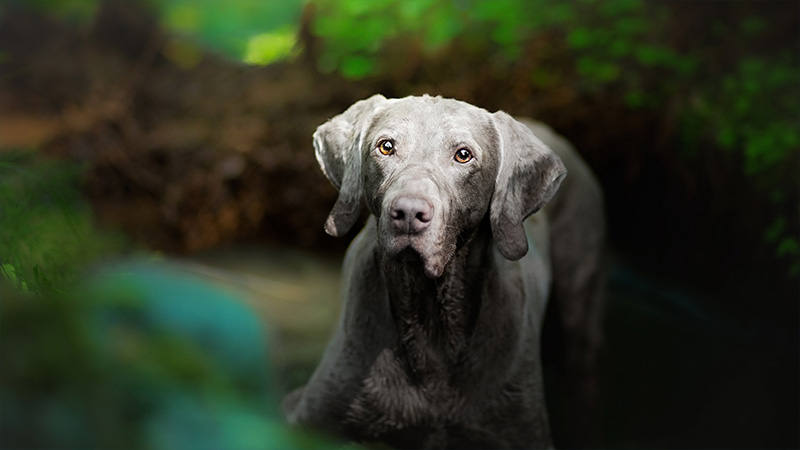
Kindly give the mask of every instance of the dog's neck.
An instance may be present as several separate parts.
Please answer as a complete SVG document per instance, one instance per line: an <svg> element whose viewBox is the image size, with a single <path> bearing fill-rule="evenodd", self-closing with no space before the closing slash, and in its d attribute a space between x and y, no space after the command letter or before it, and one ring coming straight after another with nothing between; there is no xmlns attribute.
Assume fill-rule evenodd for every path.
<svg viewBox="0 0 800 450"><path fill-rule="evenodd" d="M383 260L383 277L387 287L392 316L400 338L398 354L407 363L410 374L419 380L448 379L457 374L461 356L482 307L481 296L487 268L486 261L491 258L493 244L488 220L463 239L439 278L431 279L425 275L421 262L412 256L401 261L387 258Z"/></svg>

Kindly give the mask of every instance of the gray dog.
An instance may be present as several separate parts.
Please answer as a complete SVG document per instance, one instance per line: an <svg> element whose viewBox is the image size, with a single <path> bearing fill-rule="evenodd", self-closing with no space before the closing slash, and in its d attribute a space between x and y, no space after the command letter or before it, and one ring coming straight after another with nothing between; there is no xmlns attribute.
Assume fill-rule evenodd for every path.
<svg viewBox="0 0 800 450"><path fill-rule="evenodd" d="M545 403L540 348L543 319L551 290L560 306L560 320L568 336L565 349L571 364L586 372L592 366L599 343L600 260L604 234L602 200L596 181L568 143L541 124L524 125L503 112L492 113L459 101L430 96L389 99L377 95L357 103L319 127L313 137L316 154L324 173L340 192L324 228L330 235L343 236L357 223L364 203L372 215L349 249L343 265L343 311L335 335L307 385L291 393L283 404L289 422L333 432L358 441L379 441L402 448L540 448L553 446Z"/></svg>

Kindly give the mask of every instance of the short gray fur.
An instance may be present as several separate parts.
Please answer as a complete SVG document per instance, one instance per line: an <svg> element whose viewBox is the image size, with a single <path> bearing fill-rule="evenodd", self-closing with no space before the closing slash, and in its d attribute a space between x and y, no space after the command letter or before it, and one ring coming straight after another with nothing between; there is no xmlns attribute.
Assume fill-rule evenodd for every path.
<svg viewBox="0 0 800 450"><path fill-rule="evenodd" d="M325 225L329 234L341 236L354 226L364 204L372 215L347 251L343 267L342 312L337 330L309 383L286 397L283 408L290 423L330 432L358 441L379 441L400 448L552 448L544 396L540 350L542 323L551 287L561 275L552 271L562 266L575 273L563 274L568 283L591 283L593 268L581 263L587 255L590 261L600 260L603 234L602 199L596 182L567 142L539 123L524 125L502 112L492 113L460 101L427 96L390 99L377 95L357 103L319 127L314 136L316 154L324 173L341 192ZM412 233L393 225L390 213L398 198L422 199L434 215L423 231ZM565 309L570 320L583 320L583 340L598 339L599 326L586 316L600 298L597 290L589 286L582 299L564 299L579 306ZM534 215L555 195L565 175L574 166L579 177L568 177L550 206ZM466 147L474 158L464 164L454 160L454 153ZM383 139L391 139L394 151L386 156L377 149ZM592 195L572 203L571 195L585 196L586 191ZM575 359L590 360L594 357L576 354ZM594 342L579 349L592 352Z"/></svg>

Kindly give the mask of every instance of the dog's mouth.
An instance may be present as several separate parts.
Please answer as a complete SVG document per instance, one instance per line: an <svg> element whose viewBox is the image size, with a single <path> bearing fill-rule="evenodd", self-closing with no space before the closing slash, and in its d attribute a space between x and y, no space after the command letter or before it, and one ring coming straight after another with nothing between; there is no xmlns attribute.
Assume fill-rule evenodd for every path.
<svg viewBox="0 0 800 450"><path fill-rule="evenodd" d="M391 238L385 247L386 254L389 258L408 267L420 267L427 277L433 279L441 277L450 258L447 252L439 252L433 251L434 245L429 244L424 241L410 236L402 235Z"/></svg>

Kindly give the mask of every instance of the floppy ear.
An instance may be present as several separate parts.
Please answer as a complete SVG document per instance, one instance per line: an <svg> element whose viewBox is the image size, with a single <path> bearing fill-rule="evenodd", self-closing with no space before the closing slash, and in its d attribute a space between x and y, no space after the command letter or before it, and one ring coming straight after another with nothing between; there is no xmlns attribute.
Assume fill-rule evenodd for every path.
<svg viewBox="0 0 800 450"><path fill-rule="evenodd" d="M325 223L325 231L332 236L343 236L353 227L359 217L362 203L360 174L361 170L361 158L360 151L363 132L379 105L388 100L381 95L375 95L367 99L358 101L345 111L319 126L313 136L313 140L316 157L325 175L339 191L339 195Z"/></svg>
<svg viewBox="0 0 800 450"><path fill-rule="evenodd" d="M498 151L500 164L490 208L490 219L493 236L500 253L509 260L518 260L528 252L528 245L523 223L526 218L540 209L554 196L566 173L566 168L558 156L554 154L550 148L534 135L530 129L504 112L500 111L492 115L499 135Z"/></svg>

